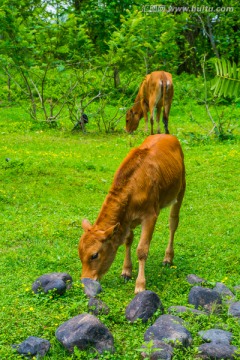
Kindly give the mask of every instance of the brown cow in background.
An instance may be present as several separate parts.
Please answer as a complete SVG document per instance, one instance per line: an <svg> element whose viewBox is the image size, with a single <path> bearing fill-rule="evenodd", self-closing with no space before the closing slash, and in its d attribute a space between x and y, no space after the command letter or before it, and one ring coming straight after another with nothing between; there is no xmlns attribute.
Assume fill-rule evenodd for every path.
<svg viewBox="0 0 240 360"><path fill-rule="evenodd" d="M108 271L114 259L119 246L125 243L126 253L123 265L122 276L129 279L132 274L131 247L133 240L133 229L139 224L142 228L140 240L137 249L137 254L139 262L139 270L136 282L135 293L145 290L145 262L147 258L151 239L160 210L165 207L171 206L169 222L170 228L170 237L163 262L171 265L174 255L173 243L175 232L178 226L180 209L185 190L185 172L183 154L180 144L176 137L169 135L151 135L139 147L131 150L116 172L112 185L94 225L90 224L88 220L83 220L82 225L84 231L79 243L79 254L82 265L82 278L100 279L102 275Z"/></svg>
<svg viewBox="0 0 240 360"><path fill-rule="evenodd" d="M146 76L146 77L142 83L134 103L133 107L127 111L126 118L126 131L131 132L137 129L140 119L144 117L146 125L146 131L148 131L148 111L150 111L151 133L153 135L154 110L157 109L156 119L157 125L157 132L160 133L160 126L159 124L162 106L163 108L163 121L165 129L165 133L168 134L169 133L168 126L168 119L172 101L173 95L173 89L172 76L170 73L162 71L156 71Z"/></svg>

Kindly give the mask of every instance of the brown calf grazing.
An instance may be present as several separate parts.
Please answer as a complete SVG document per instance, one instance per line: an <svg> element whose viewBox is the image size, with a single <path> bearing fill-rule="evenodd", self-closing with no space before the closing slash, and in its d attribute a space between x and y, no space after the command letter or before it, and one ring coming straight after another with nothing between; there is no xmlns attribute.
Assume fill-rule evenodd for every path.
<svg viewBox="0 0 240 360"><path fill-rule="evenodd" d="M162 71L156 71L146 76L146 77L142 83L134 103L133 107L127 111L126 118L126 131L131 133L136 130L142 117L144 117L146 125L146 133L148 130L148 111L150 111L151 133L153 135L154 110L157 109L156 119L157 125L157 132L160 133L160 126L159 124L162 106L163 108L163 121L165 129L165 133L168 134L169 133L168 126L168 119L172 101L173 95L173 89L172 76L170 73Z"/></svg>
<svg viewBox="0 0 240 360"><path fill-rule="evenodd" d="M116 172L112 185L94 225L90 224L86 219L81 223L84 231L79 243L79 256L82 263L82 278L100 279L102 275L108 271L114 259L119 246L125 243L126 251L122 272L123 278L130 278L132 274L131 247L133 239L133 229L139 224L142 228L141 235L137 250L137 254L139 262L139 270L136 282L135 293L145 290L146 283L144 270L150 243L156 222L161 209L171 205L169 222L170 228L170 237L163 262L171 265L174 255L173 243L175 232L178 226L180 209L185 191L185 177L184 156L179 142L175 136L161 134L149 136L139 147L131 150Z"/></svg>

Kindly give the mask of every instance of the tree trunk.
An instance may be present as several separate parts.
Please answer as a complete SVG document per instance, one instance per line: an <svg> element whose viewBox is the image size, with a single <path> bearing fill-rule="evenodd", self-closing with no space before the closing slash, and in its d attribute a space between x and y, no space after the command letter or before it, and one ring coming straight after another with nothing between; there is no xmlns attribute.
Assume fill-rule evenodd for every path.
<svg viewBox="0 0 240 360"><path fill-rule="evenodd" d="M207 22L208 34L212 48L216 57L218 58L220 57L219 54L218 50L216 46L215 39L214 41L214 36L212 30L212 24L210 20L209 16L207 16Z"/></svg>

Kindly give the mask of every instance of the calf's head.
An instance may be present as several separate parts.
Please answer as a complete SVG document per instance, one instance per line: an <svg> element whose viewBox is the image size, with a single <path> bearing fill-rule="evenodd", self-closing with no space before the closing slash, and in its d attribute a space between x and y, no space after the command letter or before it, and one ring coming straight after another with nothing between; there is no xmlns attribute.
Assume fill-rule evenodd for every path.
<svg viewBox="0 0 240 360"><path fill-rule="evenodd" d="M79 254L80 259L82 263L82 271L81 278L90 278L95 280L99 280L109 269L115 257L117 250L116 244L114 244L114 236L117 232L119 224L110 227L106 230L100 230L97 225L92 226L88 220L83 220L82 225L84 232L80 239L78 248Z"/></svg>
<svg viewBox="0 0 240 360"><path fill-rule="evenodd" d="M142 116L142 115L137 112L135 112L131 109L129 109L126 114L126 130L129 134L130 133L136 130L138 126L140 120Z"/></svg>

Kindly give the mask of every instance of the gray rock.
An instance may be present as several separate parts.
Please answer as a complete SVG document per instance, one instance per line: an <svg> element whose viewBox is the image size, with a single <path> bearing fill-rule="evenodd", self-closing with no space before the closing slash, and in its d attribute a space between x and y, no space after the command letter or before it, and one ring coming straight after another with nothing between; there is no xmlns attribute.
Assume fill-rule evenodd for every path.
<svg viewBox="0 0 240 360"><path fill-rule="evenodd" d="M234 302L230 305L229 309L228 313L229 311L229 314L235 317L240 318L240 301L236 302Z"/></svg>
<svg viewBox="0 0 240 360"><path fill-rule="evenodd" d="M102 290L100 283L97 281L93 280L89 278L83 278L81 281L84 286L84 290L85 294L89 297L94 297L98 295Z"/></svg>
<svg viewBox="0 0 240 360"><path fill-rule="evenodd" d="M222 303L221 297L219 293L218 292L208 288L204 288L199 286L194 286L191 290L189 294L188 301L190 304L194 305L197 310L200 307L204 308L205 310L213 312L217 312L219 309Z"/></svg>
<svg viewBox="0 0 240 360"><path fill-rule="evenodd" d="M220 282L217 282L215 287L212 289L218 292L222 297L234 297L234 295L228 287L224 284Z"/></svg>
<svg viewBox="0 0 240 360"><path fill-rule="evenodd" d="M12 347L17 350L18 353L25 356L41 356L43 357L47 353L51 346L49 341L44 339L39 338L34 336L30 336L24 341L21 344L17 345L13 345Z"/></svg>
<svg viewBox="0 0 240 360"><path fill-rule="evenodd" d="M171 360L173 355L173 349L171 345L167 344L162 341L158 340L154 340L153 342L152 349L150 357L150 360ZM143 358L148 358L149 360L149 355L143 350L146 349L146 345L143 345L142 347L143 351L141 354Z"/></svg>
<svg viewBox="0 0 240 360"><path fill-rule="evenodd" d="M105 325L100 322L94 315L84 313L73 318L64 323L57 329L55 334L58 341L62 343L63 346L71 352L73 352L75 345L79 350L84 350L94 348L100 353L107 351L114 352L114 341L112 335Z"/></svg>
<svg viewBox="0 0 240 360"><path fill-rule="evenodd" d="M209 329L211 330L201 331L198 333L204 341L209 342L213 342L219 344L230 344L232 337L232 333L230 332L219 329Z"/></svg>
<svg viewBox="0 0 240 360"><path fill-rule="evenodd" d="M45 274L36 279L34 283L32 284L32 288L33 292L37 294L37 293L42 292L42 291L46 293L50 290L56 289L56 292L58 292L58 286L59 288L59 293L61 294L71 287L72 282L72 278L69 274L65 273L59 273L55 272L53 273ZM62 282L64 282L64 286Z"/></svg>
<svg viewBox="0 0 240 360"><path fill-rule="evenodd" d="M230 359L235 359L234 353L236 352L237 348L234 346L229 345L220 343L210 342L212 343L205 343L200 346L199 349L200 354L198 356L199 358L204 359L214 359L212 360L219 359L227 359L232 360Z"/></svg>
<svg viewBox="0 0 240 360"><path fill-rule="evenodd" d="M168 313L173 314L177 313L176 314L180 313L189 312L195 315L208 315L205 312L195 309L184 306L172 306L168 308Z"/></svg>
<svg viewBox="0 0 240 360"><path fill-rule="evenodd" d="M88 311L94 315L96 316L99 315L106 315L108 314L110 310L108 306L102 301L96 298L91 297L89 300L88 305Z"/></svg>
<svg viewBox="0 0 240 360"><path fill-rule="evenodd" d="M127 307L125 313L126 319L132 322L133 322L138 319L142 319L143 322L145 322L150 318L152 317L155 312L159 309L163 312L163 307L161 302L157 294L151 291L147 290L146 290L137 294Z"/></svg>
<svg viewBox="0 0 240 360"><path fill-rule="evenodd" d="M185 347L189 346L192 342L192 338L190 333L183 325L183 320L178 317L171 315L162 315L157 319L155 323L146 330L144 337L144 341L157 340L161 340L171 342L174 346L178 346L179 342Z"/></svg>
<svg viewBox="0 0 240 360"><path fill-rule="evenodd" d="M205 283L206 281L205 279L201 278L196 275L192 274L189 274L187 277L187 279L188 283L194 285L194 284L198 284Z"/></svg>
<svg viewBox="0 0 240 360"><path fill-rule="evenodd" d="M44 288L44 293L48 293L49 291L53 291L58 294L61 295L63 295L66 291L66 284L63 280L59 279L55 279L57 280L50 281Z"/></svg>

